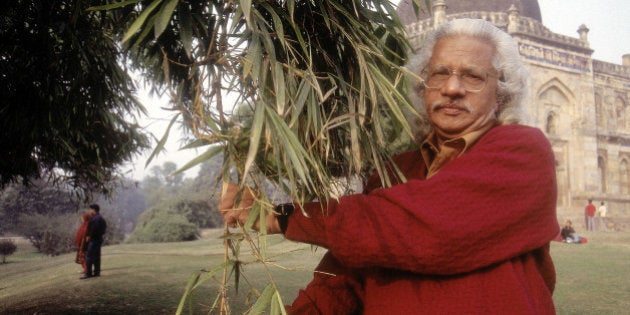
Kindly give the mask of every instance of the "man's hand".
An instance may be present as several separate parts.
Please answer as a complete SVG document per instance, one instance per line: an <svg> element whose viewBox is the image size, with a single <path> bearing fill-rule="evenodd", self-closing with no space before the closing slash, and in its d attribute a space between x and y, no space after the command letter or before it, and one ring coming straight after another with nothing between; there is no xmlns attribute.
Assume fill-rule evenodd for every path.
<svg viewBox="0 0 630 315"><path fill-rule="evenodd" d="M248 218L255 200L255 193L248 187L246 187L241 196L239 203L236 205L236 201L239 190L239 186L230 182L224 187L219 201L218 210L229 227L235 227L244 225ZM266 215L266 230L268 234L272 234L281 233L281 229L275 216L272 212ZM260 230L260 222L257 220L254 224L253 228L256 230Z"/></svg>

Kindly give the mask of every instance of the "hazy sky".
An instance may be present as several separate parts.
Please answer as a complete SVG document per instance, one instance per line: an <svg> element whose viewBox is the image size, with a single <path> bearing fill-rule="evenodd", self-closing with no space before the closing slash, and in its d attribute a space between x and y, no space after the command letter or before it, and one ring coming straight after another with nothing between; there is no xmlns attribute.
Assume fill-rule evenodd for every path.
<svg viewBox="0 0 630 315"><path fill-rule="evenodd" d="M620 64L622 54L630 54L630 0L539 0L543 24L553 32L577 38L577 28L584 23L590 30L588 36L590 47L594 50L593 59ZM196 152L192 150L178 151L181 146L180 136L178 132L173 132L167 145L168 151L152 162L146 170L144 166L149 155L150 151L137 158L134 164L127 167L130 172L129 176L139 180L143 178L151 166L160 165L166 161L173 161L180 167L202 152ZM164 99L150 98L145 95L140 97L149 111L149 118L143 120L146 127L158 137L162 136L172 114L159 108L168 105ZM191 178L197 175L198 169L192 169L185 174Z"/></svg>
<svg viewBox="0 0 630 315"><path fill-rule="evenodd" d="M598 60L621 64L621 55L630 53L630 0L539 0L543 24L553 32L578 38L577 29L581 24L585 24L589 29L588 37L590 48L594 50L592 57Z"/></svg>

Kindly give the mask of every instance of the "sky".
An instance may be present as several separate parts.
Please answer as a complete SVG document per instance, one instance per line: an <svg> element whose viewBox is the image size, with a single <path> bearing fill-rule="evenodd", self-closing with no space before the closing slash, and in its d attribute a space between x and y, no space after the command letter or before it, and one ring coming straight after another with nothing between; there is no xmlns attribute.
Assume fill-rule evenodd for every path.
<svg viewBox="0 0 630 315"><path fill-rule="evenodd" d="M589 29L588 37L590 48L594 50L592 58L621 65L621 55L630 53L630 1L626 0L539 0L543 24L553 32L573 37L578 38L577 29L581 24L585 24Z"/></svg>
<svg viewBox="0 0 630 315"><path fill-rule="evenodd" d="M577 30L580 25L585 24L589 29L588 37L590 48L594 50L592 57L599 60L617 64L621 64L622 54L630 54L630 0L539 0L543 24L553 32L573 37L578 38ZM180 167L203 152L194 150L178 150L182 145L182 135L178 131L178 127L174 126L173 131L166 145L167 151L156 158L149 166L145 168L146 162L152 151L148 150L142 155L137 156L133 163L123 166L124 171L128 172L128 176L140 181L152 166L159 165L167 161L175 162ZM160 138L163 134L173 114L160 108L168 107L168 101L163 98L149 96L144 91L138 96L149 112L149 116L141 121L141 125ZM185 177L196 177L199 168L193 168L185 173Z"/></svg>

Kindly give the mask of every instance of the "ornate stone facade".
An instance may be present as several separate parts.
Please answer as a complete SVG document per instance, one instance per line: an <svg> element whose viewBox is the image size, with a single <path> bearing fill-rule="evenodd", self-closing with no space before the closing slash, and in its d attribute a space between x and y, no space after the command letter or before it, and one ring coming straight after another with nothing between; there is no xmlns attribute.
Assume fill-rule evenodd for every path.
<svg viewBox="0 0 630 315"><path fill-rule="evenodd" d="M584 206L589 198L607 203L611 215L630 217L630 55L624 55L621 65L591 59L593 51L588 44L588 28L583 25L578 28L578 38L553 33L542 24L537 1L516 1L518 5L511 5L507 2L500 1L502 6L510 6L504 11L462 11L462 2L468 6L474 2L485 3L489 1L452 1L439 0L433 1L432 16L416 19L410 18L408 13L412 11L408 0L400 2L399 13L406 24L407 36L415 47L420 47L426 33L447 20L466 17L485 19L505 30L517 40L522 58L531 75L529 116L526 123L544 131L552 144L556 157L559 193L558 210L561 219L567 217L577 218L582 216ZM517 7L526 8L529 16L520 15ZM455 13L449 14L448 5L454 3Z"/></svg>

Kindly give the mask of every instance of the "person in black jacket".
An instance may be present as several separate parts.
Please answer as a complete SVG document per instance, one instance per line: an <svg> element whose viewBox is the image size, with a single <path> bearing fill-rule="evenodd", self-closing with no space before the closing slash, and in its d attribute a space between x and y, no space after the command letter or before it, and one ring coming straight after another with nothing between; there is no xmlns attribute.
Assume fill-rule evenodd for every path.
<svg viewBox="0 0 630 315"><path fill-rule="evenodd" d="M87 268L85 274L80 278L83 279L100 276L101 260L101 248L103 241L103 235L105 234L107 226L106 222L100 214L100 207L96 203L89 206L91 217L87 227L86 238L87 243L86 264Z"/></svg>

